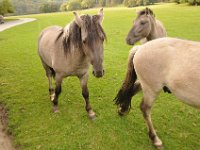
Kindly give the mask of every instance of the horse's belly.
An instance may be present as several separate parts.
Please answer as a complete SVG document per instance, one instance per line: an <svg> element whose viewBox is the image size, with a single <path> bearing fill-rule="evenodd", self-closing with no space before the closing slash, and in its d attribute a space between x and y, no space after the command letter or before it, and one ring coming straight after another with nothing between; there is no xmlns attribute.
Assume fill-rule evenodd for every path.
<svg viewBox="0 0 200 150"><path fill-rule="evenodd" d="M200 108L200 94L195 93L191 93L187 91L177 90L176 92L172 92L177 98L185 103L197 108Z"/></svg>
<svg viewBox="0 0 200 150"><path fill-rule="evenodd" d="M195 107L196 107L200 108L200 81L197 77L196 81L195 78L190 79L190 80L186 78L181 78L181 75L178 76L180 77L173 80L173 79L167 83L168 87L173 94L179 99L185 103L186 103Z"/></svg>

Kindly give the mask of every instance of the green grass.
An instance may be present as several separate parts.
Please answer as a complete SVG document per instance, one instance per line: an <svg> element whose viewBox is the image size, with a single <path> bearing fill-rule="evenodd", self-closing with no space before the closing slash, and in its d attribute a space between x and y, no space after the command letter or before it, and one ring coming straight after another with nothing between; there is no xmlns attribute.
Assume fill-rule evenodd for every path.
<svg viewBox="0 0 200 150"><path fill-rule="evenodd" d="M4 22L8 22L17 20L18 19L14 19L8 18L9 19L6 18L5 17Z"/></svg>
<svg viewBox="0 0 200 150"><path fill-rule="evenodd" d="M90 70L89 84L90 98L93 108L97 115L97 119L94 122L89 120L84 109L84 102L82 97L78 79L74 77L65 78L63 85L63 91L60 97L59 102L60 114L53 114L51 111L51 105L48 94L48 82L37 54L37 39L38 35L42 29L50 25L59 25L63 26L71 21L73 18L72 12L64 13L47 14L24 16L37 18L37 21L15 27L0 33L0 102L5 103L9 111L9 122L8 129L14 137L14 144L19 146L21 150L28 150L39 149L44 150L48 149L83 150L89 149L94 150L153 150L154 148L148 138L146 126L139 107L142 95L140 92L132 101L132 109L127 117L119 117L117 114L117 109L112 100L115 96L124 78L126 69L128 52L131 47L126 45L125 38L129 30L136 15L135 8L130 8L119 7L115 8L104 8L105 15L103 25L109 42L105 43L105 60L104 64L106 72L105 76L101 79L97 79L93 77ZM156 102L152 114L153 121L158 134L163 141L166 150L196 150L200 148L200 119L199 110L193 108L180 102L172 95L161 93ZM150 6L155 13L157 18L161 20L165 26L168 32L168 36L200 41L200 7L191 7L184 5L166 4L168 5L160 5ZM83 13L95 14L98 10L94 9L80 12Z"/></svg>

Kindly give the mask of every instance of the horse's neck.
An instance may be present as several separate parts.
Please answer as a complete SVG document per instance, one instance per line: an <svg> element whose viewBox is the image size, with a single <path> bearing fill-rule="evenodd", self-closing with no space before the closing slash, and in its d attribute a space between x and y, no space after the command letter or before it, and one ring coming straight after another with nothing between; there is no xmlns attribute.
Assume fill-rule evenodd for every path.
<svg viewBox="0 0 200 150"><path fill-rule="evenodd" d="M152 40L157 38L157 33L156 24L156 20L152 18L151 19L151 30L148 36L146 37L148 41Z"/></svg>
<svg viewBox="0 0 200 150"><path fill-rule="evenodd" d="M147 39L148 41L159 38L164 37L166 36L166 32L161 22L157 20L152 18L151 29L151 30L148 36L147 35Z"/></svg>

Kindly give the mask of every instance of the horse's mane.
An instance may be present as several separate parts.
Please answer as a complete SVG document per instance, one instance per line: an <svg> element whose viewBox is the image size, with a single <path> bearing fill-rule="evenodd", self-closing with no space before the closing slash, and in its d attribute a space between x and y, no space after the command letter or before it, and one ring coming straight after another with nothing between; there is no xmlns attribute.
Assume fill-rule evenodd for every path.
<svg viewBox="0 0 200 150"><path fill-rule="evenodd" d="M142 16L143 15L148 14L154 17L155 17L155 15L151 9L147 8L146 8L142 10L140 12L139 10L138 16Z"/></svg>
<svg viewBox="0 0 200 150"><path fill-rule="evenodd" d="M84 22L84 25L88 33L88 36L86 40L87 44L91 47L92 47L94 43L97 38L101 38L106 39L106 35L103 29L99 23L98 24L96 18L97 20L98 15L91 16L87 15L82 15L81 18ZM58 36L56 41L62 37L63 37L63 45L65 53L71 52L70 51L70 43L78 49L82 49L82 46L81 29L75 22L76 21L74 21L70 23L69 32L68 38L64 33L65 32L64 27Z"/></svg>

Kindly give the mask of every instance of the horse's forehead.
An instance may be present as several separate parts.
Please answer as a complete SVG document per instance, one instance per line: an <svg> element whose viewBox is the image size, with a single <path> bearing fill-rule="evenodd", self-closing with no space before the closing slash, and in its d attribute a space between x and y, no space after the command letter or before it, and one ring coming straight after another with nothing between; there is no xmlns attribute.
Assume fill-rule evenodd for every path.
<svg viewBox="0 0 200 150"><path fill-rule="evenodd" d="M91 24L92 24L92 17L89 15L85 15L81 16L81 18L83 22L84 25L87 26Z"/></svg>
<svg viewBox="0 0 200 150"><path fill-rule="evenodd" d="M140 15L142 16L138 16L135 21L144 21L148 20L148 16L146 15Z"/></svg>

